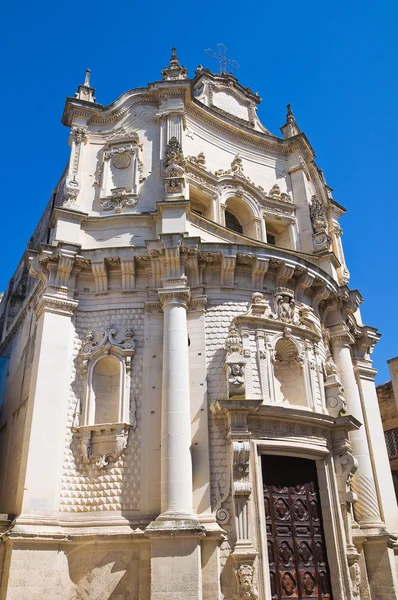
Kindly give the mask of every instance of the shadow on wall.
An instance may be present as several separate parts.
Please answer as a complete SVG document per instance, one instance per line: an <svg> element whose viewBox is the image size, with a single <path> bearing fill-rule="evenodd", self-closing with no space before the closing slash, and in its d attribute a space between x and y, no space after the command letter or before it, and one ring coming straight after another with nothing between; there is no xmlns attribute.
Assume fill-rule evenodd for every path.
<svg viewBox="0 0 398 600"><path fill-rule="evenodd" d="M76 586L72 596L67 600L93 600L97 598L104 600L150 600L150 542L139 543L139 548L131 549L131 541L128 545L120 543L119 549L115 549L115 544L92 544L80 545L70 549L66 547L65 552L68 562L70 580Z"/></svg>

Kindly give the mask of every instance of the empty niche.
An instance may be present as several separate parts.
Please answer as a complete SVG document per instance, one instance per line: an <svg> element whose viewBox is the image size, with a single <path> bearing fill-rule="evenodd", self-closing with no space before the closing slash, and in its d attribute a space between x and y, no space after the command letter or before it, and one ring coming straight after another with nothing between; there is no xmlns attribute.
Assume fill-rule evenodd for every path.
<svg viewBox="0 0 398 600"><path fill-rule="evenodd" d="M97 361L93 369L92 384L92 388L94 408L94 424L119 422L119 403L121 384L121 364L117 359L111 356L106 356Z"/></svg>
<svg viewBox="0 0 398 600"><path fill-rule="evenodd" d="M275 393L277 402L286 402L292 405L307 406L302 363L295 345L291 340L284 338L278 341L275 348L275 366L274 370L275 378Z"/></svg>

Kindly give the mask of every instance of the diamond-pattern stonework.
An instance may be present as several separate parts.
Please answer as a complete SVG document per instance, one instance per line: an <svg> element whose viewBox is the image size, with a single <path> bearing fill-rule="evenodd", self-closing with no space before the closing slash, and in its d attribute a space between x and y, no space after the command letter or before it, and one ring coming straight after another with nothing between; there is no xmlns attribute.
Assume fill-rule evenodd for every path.
<svg viewBox="0 0 398 600"><path fill-rule="evenodd" d="M143 347L143 309L116 309L92 312L78 312L76 316L76 336L74 346L74 366L71 379L70 398L63 470L60 510L64 512L108 511L131 511L139 509L140 462L142 375ZM82 363L78 356L83 340L89 331L98 331L111 325L121 337L130 326L133 330L136 347L136 353L132 361L131 376L131 394L135 396L137 427L130 430L128 446L118 461L102 469L95 466L84 464L78 443L72 432L73 418L78 400L83 398L85 387L85 376L83 372Z"/></svg>

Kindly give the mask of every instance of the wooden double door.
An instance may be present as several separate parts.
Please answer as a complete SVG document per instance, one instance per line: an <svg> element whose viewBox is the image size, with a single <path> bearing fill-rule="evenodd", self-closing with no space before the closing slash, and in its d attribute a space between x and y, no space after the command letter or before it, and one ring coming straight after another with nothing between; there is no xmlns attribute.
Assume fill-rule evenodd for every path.
<svg viewBox="0 0 398 600"><path fill-rule="evenodd" d="M291 600L312 598L318 600L332 600L332 595L322 519L316 468L315 462L300 458L265 455L262 459L263 485L269 566L272 600Z"/></svg>

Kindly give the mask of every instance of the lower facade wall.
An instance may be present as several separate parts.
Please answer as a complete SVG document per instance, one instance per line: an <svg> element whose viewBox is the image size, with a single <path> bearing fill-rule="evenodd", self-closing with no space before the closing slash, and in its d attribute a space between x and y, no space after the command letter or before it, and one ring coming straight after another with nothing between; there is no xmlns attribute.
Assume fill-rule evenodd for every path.
<svg viewBox="0 0 398 600"><path fill-rule="evenodd" d="M150 600L150 544L146 542L128 543L123 542L99 543L82 542L74 544L55 544L51 543L31 544L8 543L5 569L0 600Z"/></svg>

